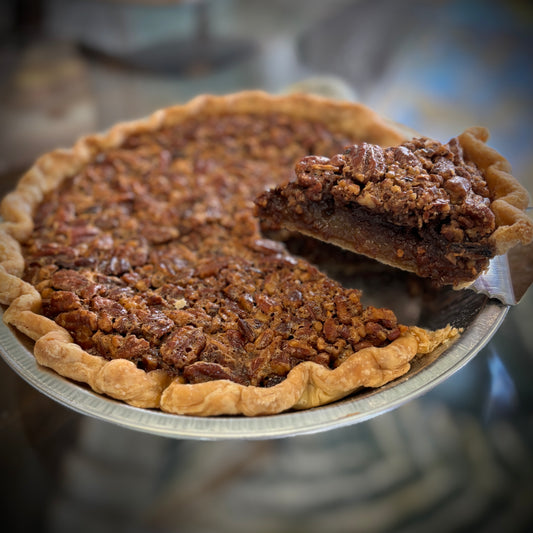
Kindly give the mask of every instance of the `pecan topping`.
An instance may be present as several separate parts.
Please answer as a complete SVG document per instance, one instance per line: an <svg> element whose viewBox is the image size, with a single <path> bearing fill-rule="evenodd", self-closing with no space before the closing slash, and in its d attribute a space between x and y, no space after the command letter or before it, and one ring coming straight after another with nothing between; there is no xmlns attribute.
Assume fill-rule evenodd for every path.
<svg viewBox="0 0 533 533"><path fill-rule="evenodd" d="M370 180L379 179L384 173L386 169L383 149L377 145L372 145L364 142L360 144L348 147L344 153L345 164L342 171L344 176L354 179L362 183L365 183Z"/></svg>
<svg viewBox="0 0 533 533"><path fill-rule="evenodd" d="M231 115L190 122L155 132L139 132L126 139L122 146L105 151L47 195L36 214L36 230L24 247L27 266L25 277L42 292L44 313L71 332L76 341L91 353L109 359L126 358L145 370L160 369L189 383L225 378L244 384L270 386L280 382L294 366L306 360L333 368L366 341L369 345L385 345L402 330L394 318L381 319L373 314L366 329L358 292L342 288L304 260L291 257L283 244L265 238L253 213L253 199L271 183L281 183L291 177L294 162L312 153L335 154L351 141L317 123L273 116ZM312 157L300 164L299 181L317 198L325 192L314 174L326 172L334 180L346 159ZM357 172L381 173L383 165L379 150L370 148L373 156L354 155L352 163ZM346 176L346 182L362 187Z"/></svg>
<svg viewBox="0 0 533 533"><path fill-rule="evenodd" d="M206 344L206 338L201 329L195 328L191 326L186 326L176 330L162 343L160 350L163 360L172 366L181 369L195 361L203 350Z"/></svg>
<svg viewBox="0 0 533 533"><path fill-rule="evenodd" d="M341 205L358 204L382 216L391 223L417 228L439 221L443 229L442 235L455 241L460 237L458 232L451 233L449 228L455 226L453 220L460 220L462 225L468 227L468 239L479 239L491 234L495 227L495 217L491 210L487 186L479 170L472 164L464 160L453 138L447 146L425 138L419 138L396 147L384 148L366 143L350 146L343 153L331 158L305 157L296 165L297 181L283 193L296 211L305 212L303 205L306 201L322 201L330 196ZM259 205L266 206L266 197L259 198Z"/></svg>

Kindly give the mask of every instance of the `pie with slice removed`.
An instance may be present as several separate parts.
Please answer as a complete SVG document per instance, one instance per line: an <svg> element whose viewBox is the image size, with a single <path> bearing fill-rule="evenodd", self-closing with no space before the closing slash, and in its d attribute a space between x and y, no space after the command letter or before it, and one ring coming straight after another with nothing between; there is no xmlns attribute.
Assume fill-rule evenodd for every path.
<svg viewBox="0 0 533 533"><path fill-rule="evenodd" d="M533 239L533 223L524 211L530 201L527 192L509 173L510 169L506 160L486 145L487 131L481 128L471 128L445 144L423 137L411 139L399 145L385 148L365 142L349 146L342 152L330 158L316 155L304 157L296 165L296 178L261 195L256 201L258 215L272 227L284 227L342 247L432 280L438 285L452 285L458 288L472 282L488 267L490 259L498 254L503 254L518 243L526 244Z"/></svg>
<svg viewBox="0 0 533 533"><path fill-rule="evenodd" d="M254 199L263 191L292 179L295 162L317 152L331 158L346 145L365 142L391 146L406 140L403 134L364 106L301 95L274 97L258 91L224 96L201 96L186 104L164 109L145 119L117 125L104 134L83 137L69 150L56 150L41 157L2 203L0 233L0 300L4 307L3 321L33 339L37 362L72 380L89 385L93 390L137 407L159 409L171 413L204 416L227 414L264 415L326 404L366 388L377 388L408 372L412 359L445 347L459 332L450 326L434 331L399 323L392 310L362 305L359 290L344 287L307 261L291 254L284 244L266 238L254 213Z"/></svg>

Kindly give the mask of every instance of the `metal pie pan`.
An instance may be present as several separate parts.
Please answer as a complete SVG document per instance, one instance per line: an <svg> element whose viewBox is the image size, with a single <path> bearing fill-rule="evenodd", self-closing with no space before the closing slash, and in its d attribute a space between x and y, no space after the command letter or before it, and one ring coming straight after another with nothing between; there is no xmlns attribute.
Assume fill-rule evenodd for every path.
<svg viewBox="0 0 533 533"><path fill-rule="evenodd" d="M427 298L421 293L415 296L406 297L403 280L400 284L388 283L387 290L383 290L383 280L378 280L379 291L373 290L371 281L365 277L371 298L401 302L395 310L398 315L408 314L430 327L440 327L448 322L463 329L461 336L441 353L430 354L417 360L408 374L375 391L364 391L332 404L313 409L260 417L229 416L217 417L203 417L172 415L160 411L136 408L96 393L84 385L73 382L38 364L34 359L31 341L2 322L0 326L0 351L7 364L28 383L45 395L65 406L82 414L123 427L156 435L182 439L218 440L231 439L270 439L315 433L361 422L391 410L425 393L457 372L481 350L499 328L509 308L496 301L468 290L458 291L447 290Z"/></svg>

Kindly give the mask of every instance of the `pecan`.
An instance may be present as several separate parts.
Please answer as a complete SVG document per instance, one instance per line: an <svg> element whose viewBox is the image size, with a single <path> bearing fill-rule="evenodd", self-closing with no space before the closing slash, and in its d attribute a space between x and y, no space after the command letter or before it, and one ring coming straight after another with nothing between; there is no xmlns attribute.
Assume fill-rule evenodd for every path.
<svg viewBox="0 0 533 533"><path fill-rule="evenodd" d="M279 350L271 355L269 364L272 374L277 375L284 376L290 371L293 366L293 364L290 360L288 352Z"/></svg>
<svg viewBox="0 0 533 533"><path fill-rule="evenodd" d="M434 175L440 176L446 180L449 180L455 176L455 168L454 164L452 160L448 158L441 157L436 160L433 164L429 172Z"/></svg>
<svg viewBox="0 0 533 533"><path fill-rule="evenodd" d="M337 317L342 324L352 324L352 317L356 317L360 314L362 307L359 298L359 291L351 290L344 295L337 295L334 300Z"/></svg>
<svg viewBox="0 0 533 533"><path fill-rule="evenodd" d="M387 150L387 160L403 169L412 171L418 171L422 170L422 165L420 159L415 155L411 149L406 146L401 146L392 147Z"/></svg>
<svg viewBox="0 0 533 533"><path fill-rule="evenodd" d="M329 367L331 359L331 355L326 352L321 352L311 357L310 360L311 361L326 367Z"/></svg>
<svg viewBox="0 0 533 533"><path fill-rule="evenodd" d="M199 264L196 271L199 278L203 279L204 278L217 275L220 271L228 265L228 258L220 258L214 257L206 260Z"/></svg>
<svg viewBox="0 0 533 533"><path fill-rule="evenodd" d="M98 328L106 332L110 332L112 331L117 320L126 316L127 312L121 304L111 299L97 296L91 300L91 308L98 314ZM117 330L122 328L118 327Z"/></svg>
<svg viewBox="0 0 533 533"><path fill-rule="evenodd" d="M237 351L239 351L243 349L247 341L245 335L241 331L234 329L228 329L225 334L225 336L231 349Z"/></svg>
<svg viewBox="0 0 533 533"><path fill-rule="evenodd" d="M260 294L256 299L256 303L260 310L266 314L270 314L275 312L281 310L281 306L275 299L264 294Z"/></svg>
<svg viewBox="0 0 533 533"><path fill-rule="evenodd" d="M76 293L90 285L91 282L82 274L74 270L60 269L53 274L51 280L51 286L56 289L66 291L70 291Z"/></svg>
<svg viewBox="0 0 533 533"><path fill-rule="evenodd" d="M471 240L476 240L493 232L495 227L495 216L487 203L478 201L475 194L469 194L462 204L462 208L458 217L457 217L460 222L465 225L467 229L465 231Z"/></svg>
<svg viewBox="0 0 533 533"><path fill-rule="evenodd" d="M466 178L458 176L449 179L445 182L444 186L450 195L451 201L455 203L458 203L464 200L469 193L471 189L469 182Z"/></svg>
<svg viewBox="0 0 533 533"><path fill-rule="evenodd" d="M324 337L330 342L335 342L338 336L338 333L336 323L331 317L325 320L323 327Z"/></svg>
<svg viewBox="0 0 533 533"><path fill-rule="evenodd" d="M366 183L367 181L379 179L385 172L386 168L383 149L379 146L370 144L364 142L358 145L354 145L347 148L344 153L346 163L343 169L343 175L354 179L362 183Z"/></svg>
<svg viewBox="0 0 533 533"><path fill-rule="evenodd" d="M46 306L43 310L47 316L55 316L63 312L70 311L80 308L81 304L80 298L75 293L68 291L54 291L51 295L49 300Z"/></svg>
<svg viewBox="0 0 533 533"><path fill-rule="evenodd" d="M246 383L245 379L234 372L229 368L217 363L202 361L197 361L185 368L183 374L186 379L191 383L199 383L214 380L230 380L239 383Z"/></svg>
<svg viewBox="0 0 533 533"><path fill-rule="evenodd" d="M319 201L322 197L324 183L330 175L332 178L340 169L340 165L325 157L317 156L308 156L297 162L295 169L298 184L306 189L305 195L314 201Z"/></svg>
<svg viewBox="0 0 533 533"><path fill-rule="evenodd" d="M389 331L387 335L387 339L390 341L394 341L395 340L399 337L401 336L401 328L399 327L395 327Z"/></svg>
<svg viewBox="0 0 533 533"><path fill-rule="evenodd" d="M316 355L316 351L307 341L298 339L293 339L286 342L285 347L286 353L290 356L295 358L308 360L312 357Z"/></svg>
<svg viewBox="0 0 533 533"><path fill-rule="evenodd" d="M274 331L271 329L266 329L262 331L255 341L255 345L257 349L262 350L272 343L274 339L275 335Z"/></svg>
<svg viewBox="0 0 533 533"><path fill-rule="evenodd" d="M397 323L396 317L393 311L389 309L383 308L378 308L373 306L369 306L365 308L362 314L363 321L372 321L379 322L383 324L387 327L395 327Z"/></svg>
<svg viewBox="0 0 533 533"><path fill-rule="evenodd" d="M77 250L69 246L55 243L36 243L34 254L34 258L46 258L59 267L69 269L73 267L79 257L79 254Z"/></svg>
<svg viewBox="0 0 533 533"><path fill-rule="evenodd" d="M91 345L91 337L98 328L98 319L96 314L82 309L81 309L60 313L55 319L58 324L66 329L81 346L85 348Z"/></svg>
<svg viewBox="0 0 533 533"><path fill-rule="evenodd" d="M102 271L106 274L116 276L125 273L131 269L131 265L127 257L114 256L101 262L100 267Z"/></svg>
<svg viewBox="0 0 533 533"><path fill-rule="evenodd" d="M97 236L100 232L99 228L90 225L84 224L80 224L78 221L78 224L71 224L64 229L64 233L65 233L71 246L76 246L82 243L89 241Z"/></svg>
<svg viewBox="0 0 533 533"><path fill-rule="evenodd" d="M114 334L107 335L99 331L93 336L93 341L96 348L100 354L107 358L114 359L120 358L135 361L145 361L150 358L151 352L150 343L146 340L133 335L128 335L124 337Z"/></svg>
<svg viewBox="0 0 533 533"><path fill-rule="evenodd" d="M365 325L365 329L366 333L365 337L373 342L373 343L380 344L387 339L387 333L384 327L378 322L368 321Z"/></svg>
<svg viewBox="0 0 533 533"><path fill-rule="evenodd" d="M160 352L163 359L167 364L180 369L185 367L196 360L206 345L206 337L200 329L189 326L185 326L174 331L162 344L160 348Z"/></svg>
<svg viewBox="0 0 533 533"><path fill-rule="evenodd" d="M252 295L247 293L245 293L238 296L237 300L236 300L238 304L243 310L247 312L251 312L253 310L254 306L254 299Z"/></svg>
<svg viewBox="0 0 533 533"><path fill-rule="evenodd" d="M152 244L162 244L167 243L179 237L179 231L177 228L159 225L151 224L145 224L143 228L141 233L146 240Z"/></svg>
<svg viewBox="0 0 533 533"><path fill-rule="evenodd" d="M290 289L288 294L283 298L283 305L290 308L298 308L301 306L303 299L303 295L301 291L297 289Z"/></svg>
<svg viewBox="0 0 533 533"><path fill-rule="evenodd" d="M118 302L112 299L99 296L95 296L91 301L91 306L94 311L99 312L103 312L115 319L125 315L127 313L124 307Z"/></svg>
<svg viewBox="0 0 533 533"><path fill-rule="evenodd" d="M244 339L249 342L253 342L255 338L256 334L254 328L250 325L249 321L238 317L237 320L237 324L239 331L243 336Z"/></svg>
<svg viewBox="0 0 533 533"><path fill-rule="evenodd" d="M145 318L139 320L141 323L140 329L143 336L148 340L154 342L158 341L162 337L169 333L174 326L174 322L163 313L155 310L150 310L145 316Z"/></svg>

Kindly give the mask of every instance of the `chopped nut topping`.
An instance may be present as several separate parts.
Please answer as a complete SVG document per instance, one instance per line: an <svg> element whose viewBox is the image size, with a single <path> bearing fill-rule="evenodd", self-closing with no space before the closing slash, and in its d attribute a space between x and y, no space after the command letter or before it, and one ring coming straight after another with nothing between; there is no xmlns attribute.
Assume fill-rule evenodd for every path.
<svg viewBox="0 0 533 533"><path fill-rule="evenodd" d="M390 311L362 307L358 291L345 289L306 262L289 255L282 244L263 238L253 212L253 198L267 187L289 179L295 161L310 153L334 154L351 141L327 130L323 125L281 116L230 115L201 120L193 119L177 128L166 127L158 132L132 134L120 147L105 151L47 195L35 214L35 231L24 247L26 266L25 279L37 286L43 297L43 313L67 329L85 350L108 359L126 358L145 370L161 369L190 383L226 378L239 383L266 386L277 384L301 361L311 361L333 368L362 346L385 346L405 330ZM314 196L322 193L320 185L310 173L302 176ZM337 172L338 166L324 159L326 171Z"/></svg>
<svg viewBox="0 0 533 533"><path fill-rule="evenodd" d="M491 210L487 187L483 177L475 166L464 161L455 144L445 146L425 138L420 138L397 147L383 148L365 143L348 147L345 152L334 159L307 157L297 164L298 184L311 189L307 197L317 200L329 193L339 204L355 202L381 214L392 223L420 227L437 219L444 222L443 235L447 234L446 228L459 220L471 230L469 236L472 240L490 234L495 229L495 218Z"/></svg>

